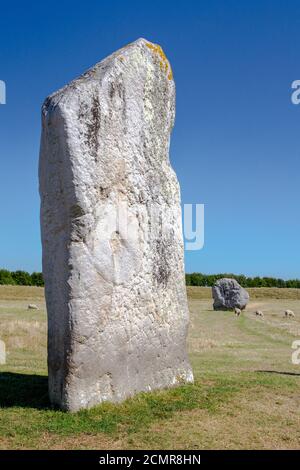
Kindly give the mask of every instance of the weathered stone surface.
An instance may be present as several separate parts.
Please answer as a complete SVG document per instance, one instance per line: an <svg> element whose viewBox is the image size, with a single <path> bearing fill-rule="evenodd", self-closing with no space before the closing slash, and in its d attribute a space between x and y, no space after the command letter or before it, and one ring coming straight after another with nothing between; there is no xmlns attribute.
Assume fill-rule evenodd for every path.
<svg viewBox="0 0 300 470"><path fill-rule="evenodd" d="M179 184L169 161L169 142L175 114L175 88L170 66L161 48L143 39L139 39L103 60L80 77L45 100L42 112L43 126L40 159L41 223L43 251L43 271L45 280L48 317L48 352L49 390L51 401L64 409L73 411L92 406L105 400L119 401L139 391L146 391L192 381L193 376L186 352L188 313L184 276L183 251ZM126 207L128 224L124 223L123 208Z"/></svg>
<svg viewBox="0 0 300 470"><path fill-rule="evenodd" d="M241 309L245 308L249 300L249 295L247 291L242 287L239 284L235 279L224 278L219 280L218 280L212 288L212 293L214 301L213 306L214 310L232 310L236 308Z"/></svg>

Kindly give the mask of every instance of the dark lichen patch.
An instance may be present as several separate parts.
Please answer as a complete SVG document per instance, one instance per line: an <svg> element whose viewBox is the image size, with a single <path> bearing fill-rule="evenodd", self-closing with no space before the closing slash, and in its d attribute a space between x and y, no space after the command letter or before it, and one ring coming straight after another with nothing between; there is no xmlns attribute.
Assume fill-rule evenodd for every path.
<svg viewBox="0 0 300 470"><path fill-rule="evenodd" d="M101 124L100 109L100 104L98 96L94 96L92 100L92 105L90 111L90 116L87 116L83 110L80 111L79 119L83 119L86 123L85 140L86 145L90 148L92 156L93 156L96 162L99 144L99 133Z"/></svg>
<svg viewBox="0 0 300 470"><path fill-rule="evenodd" d="M124 88L121 82L121 81L119 82L111 82L109 88L109 93L110 99L114 99L115 96L119 97L120 99L124 99Z"/></svg>
<svg viewBox="0 0 300 470"><path fill-rule="evenodd" d="M105 199L109 197L109 195L110 189L106 187L100 186L98 188L98 192L99 196L101 199Z"/></svg>
<svg viewBox="0 0 300 470"><path fill-rule="evenodd" d="M42 106L42 114L45 115L50 111L53 105L52 102L51 97L47 97L44 102Z"/></svg>
<svg viewBox="0 0 300 470"><path fill-rule="evenodd" d="M71 225L71 229L70 240L75 243L82 242L86 243L86 239L88 231L83 220L79 218L75 219L74 218Z"/></svg>
<svg viewBox="0 0 300 470"><path fill-rule="evenodd" d="M42 117L44 118L51 117L52 113L55 111L58 106L59 101L57 101L53 95L52 96L48 96L44 101L42 107ZM49 125L51 125L51 119L49 119L48 124Z"/></svg>
<svg viewBox="0 0 300 470"><path fill-rule="evenodd" d="M86 224L84 220L85 213L82 207L78 204L73 204L70 208L71 229L70 236L72 242L78 242L85 241L86 237L87 229Z"/></svg>
<svg viewBox="0 0 300 470"><path fill-rule="evenodd" d="M70 215L71 219L75 219L80 217L84 215L84 212L81 206L77 204L75 204L70 207Z"/></svg>
<svg viewBox="0 0 300 470"><path fill-rule="evenodd" d="M168 283L171 273L170 262L171 252L171 248L172 244L171 241L163 238L158 238L155 242L155 259L153 265L153 277L156 283L162 287L166 287Z"/></svg>

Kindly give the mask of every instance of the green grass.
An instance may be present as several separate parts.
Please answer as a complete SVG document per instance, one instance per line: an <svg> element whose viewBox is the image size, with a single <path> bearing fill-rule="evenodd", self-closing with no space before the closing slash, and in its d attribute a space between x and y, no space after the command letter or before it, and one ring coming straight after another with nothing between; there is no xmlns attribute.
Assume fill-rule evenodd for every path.
<svg viewBox="0 0 300 470"><path fill-rule="evenodd" d="M47 377L21 374L2 373L0 380L1 387L0 398L1 405L0 434L3 438L14 436L17 447L22 443L31 446L36 439L38 445L40 434L44 432L64 437L84 433L90 434L104 433L116 438L120 432L127 437L147 428L155 422L168 419L176 413L196 409L206 410L210 413L215 413L219 406L230 399L233 395L241 390L238 381L231 378L213 377L212 382L206 383L197 382L193 385L186 385L166 391L161 391L154 393L143 393L118 405L106 403L94 408L73 414L51 409L47 396ZM249 385L249 381L245 381L245 386Z"/></svg>
<svg viewBox="0 0 300 470"><path fill-rule="evenodd" d="M189 352L195 376L195 384L149 393L142 393L120 404L105 404L73 414L52 409L48 400L46 368L46 314L41 290L19 291L15 286L7 293L4 289L0 290L0 325L1 337L7 344L8 353L7 364L0 367L0 448L11 449L46 448L78 449L83 448L152 448L156 449L239 448L299 448L300 431L300 400L299 395L300 367L291 364L291 343L300 333L300 304L287 292L286 298L277 299L270 295L264 298L255 297L241 317L237 318L230 312L213 312L211 300L193 290L193 295L189 295L191 318L189 337ZM288 321L282 317L285 308L290 308L296 312L296 318ZM27 311L27 305L31 302L38 303L41 309L37 311ZM264 320L255 317L254 312L258 307L266 313Z"/></svg>

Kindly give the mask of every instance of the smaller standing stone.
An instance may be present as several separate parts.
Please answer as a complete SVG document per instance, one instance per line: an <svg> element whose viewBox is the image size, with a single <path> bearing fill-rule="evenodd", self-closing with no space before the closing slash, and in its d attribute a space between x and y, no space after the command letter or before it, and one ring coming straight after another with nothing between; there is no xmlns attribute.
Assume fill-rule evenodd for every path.
<svg viewBox="0 0 300 470"><path fill-rule="evenodd" d="M232 310L236 308L244 310L249 300L249 295L247 291L234 279L227 278L223 278L218 280L212 288L212 294L214 301L213 306L214 310Z"/></svg>

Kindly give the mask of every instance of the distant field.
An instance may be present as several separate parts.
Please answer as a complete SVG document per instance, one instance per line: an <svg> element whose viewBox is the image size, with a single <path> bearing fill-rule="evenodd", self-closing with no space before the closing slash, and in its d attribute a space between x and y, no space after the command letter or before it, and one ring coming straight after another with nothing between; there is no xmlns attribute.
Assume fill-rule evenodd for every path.
<svg viewBox="0 0 300 470"><path fill-rule="evenodd" d="M291 299L300 300L300 289L286 288L246 288L250 296L250 299L262 299L266 298L271 299ZM207 287L187 286L187 290L189 298L194 299L212 299L212 291L211 287Z"/></svg>
<svg viewBox="0 0 300 470"><path fill-rule="evenodd" d="M32 300L37 299L44 300L44 287L24 286L14 286L0 285L0 299L9 300ZM291 299L300 300L300 289L284 288L247 288L251 299L261 298L280 299ZM210 287L187 286L187 291L189 299L211 299L212 297Z"/></svg>
<svg viewBox="0 0 300 470"><path fill-rule="evenodd" d="M0 285L0 300L39 300L44 301L44 287L26 286L20 286Z"/></svg>
<svg viewBox="0 0 300 470"><path fill-rule="evenodd" d="M216 312L212 311L211 288L189 287L188 291L191 316L188 346L195 375L195 384L149 394L142 394L119 405L106 404L73 415L51 409L47 396L46 357L46 314L42 288L0 286L0 338L6 342L8 352L6 365L0 367L0 448L5 449L51 448L56 449L200 449L205 448L300 449L300 367L291 363L292 341L300 338L300 304L298 291L291 289L248 289L252 301L239 319L230 312ZM288 321L282 314L286 308L293 309L297 317ZM254 312L258 308L264 311L265 319L256 318ZM35 302L41 310L26 310L29 302Z"/></svg>

